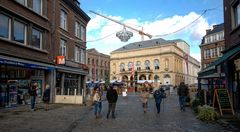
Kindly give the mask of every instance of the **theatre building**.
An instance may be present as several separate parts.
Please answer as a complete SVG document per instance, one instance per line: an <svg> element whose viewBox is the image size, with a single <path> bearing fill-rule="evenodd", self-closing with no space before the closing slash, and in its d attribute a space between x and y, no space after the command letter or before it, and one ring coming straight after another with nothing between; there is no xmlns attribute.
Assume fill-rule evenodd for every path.
<svg viewBox="0 0 240 132"><path fill-rule="evenodd" d="M180 39L172 40L166 40L159 38L155 39L137 42L131 43L124 46L111 52L110 73L110 80L119 80L126 83L128 87L134 87L134 83L136 84L144 82L152 83L157 88L160 84L165 85L170 85L175 86L180 84L180 82L184 82L189 85L195 84L197 81L197 74L200 69L200 64L197 60L190 56L190 48L188 44L184 41Z"/></svg>

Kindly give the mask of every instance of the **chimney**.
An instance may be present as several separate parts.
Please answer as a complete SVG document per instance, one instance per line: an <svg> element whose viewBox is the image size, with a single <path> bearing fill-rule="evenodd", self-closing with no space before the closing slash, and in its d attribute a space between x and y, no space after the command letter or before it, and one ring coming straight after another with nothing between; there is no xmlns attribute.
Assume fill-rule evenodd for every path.
<svg viewBox="0 0 240 132"><path fill-rule="evenodd" d="M211 29L207 29L206 32L206 36L211 30Z"/></svg>

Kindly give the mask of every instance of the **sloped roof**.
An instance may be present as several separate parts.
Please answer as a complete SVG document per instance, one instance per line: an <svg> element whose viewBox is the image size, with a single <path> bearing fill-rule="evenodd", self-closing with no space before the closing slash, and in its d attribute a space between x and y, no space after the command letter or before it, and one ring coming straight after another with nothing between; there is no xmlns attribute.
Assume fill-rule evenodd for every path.
<svg viewBox="0 0 240 132"><path fill-rule="evenodd" d="M216 25L214 25L212 30L210 30L207 32L206 36L212 34L219 32L224 30L224 23Z"/></svg>
<svg viewBox="0 0 240 132"><path fill-rule="evenodd" d="M184 42L184 41L180 39L172 40L167 40L160 38L156 39L155 39L143 41L136 42L128 44L120 48L113 51L112 52L112 53L117 52L126 51L135 49L148 48L156 46L164 45L169 44L171 44L175 42Z"/></svg>

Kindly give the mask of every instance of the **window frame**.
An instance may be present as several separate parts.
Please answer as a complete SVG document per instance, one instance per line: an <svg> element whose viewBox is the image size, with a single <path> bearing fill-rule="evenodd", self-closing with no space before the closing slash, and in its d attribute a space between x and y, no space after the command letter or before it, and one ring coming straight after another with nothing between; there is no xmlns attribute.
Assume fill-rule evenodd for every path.
<svg viewBox="0 0 240 132"><path fill-rule="evenodd" d="M81 38L81 24L77 21L75 21L75 37L79 38L80 40Z"/></svg>
<svg viewBox="0 0 240 132"><path fill-rule="evenodd" d="M120 70L121 72L125 71L125 65L126 64L122 63L120 65Z"/></svg>
<svg viewBox="0 0 240 132"><path fill-rule="evenodd" d="M155 59L154 62L154 66L155 70L159 70L160 68L160 63L159 59Z"/></svg>
<svg viewBox="0 0 240 132"><path fill-rule="evenodd" d="M74 53L74 58L75 62L80 62L80 47L77 45L75 45L75 50L74 51L75 55Z"/></svg>
<svg viewBox="0 0 240 132"><path fill-rule="evenodd" d="M20 43L24 45L27 45L27 38L28 40L27 35L28 37L27 31L28 27L26 23L21 21L22 20L14 19L13 20L11 28L12 27L11 31L12 29L12 39L11 40L15 42ZM23 43L15 40L14 38L15 36L15 22L16 22L20 23L24 25L24 42Z"/></svg>
<svg viewBox="0 0 240 132"><path fill-rule="evenodd" d="M36 27L32 27L31 30L31 42L30 43L31 47L39 49L41 49L42 51L43 47L43 36L44 32L38 28ZM34 46L33 46L32 42L33 42L32 36L33 38L33 30L35 30L39 32L40 34L40 44L39 48Z"/></svg>
<svg viewBox="0 0 240 132"><path fill-rule="evenodd" d="M4 38L5 39L11 40L12 32L12 21L13 21L11 17L5 14L0 12L0 15L5 16L7 19L8 17L8 24L7 28L8 32L8 36L6 37L3 36L3 37L0 36L0 38Z"/></svg>
<svg viewBox="0 0 240 132"><path fill-rule="evenodd" d="M38 14L43 15L43 0L32 0L32 10ZM40 1L40 13L38 10L34 8L34 5L37 5L33 3L37 1Z"/></svg>
<svg viewBox="0 0 240 132"><path fill-rule="evenodd" d="M68 23L68 15L66 11L62 9L61 8L60 15L60 27L63 29L67 31L68 29L68 25L67 27Z"/></svg>
<svg viewBox="0 0 240 132"><path fill-rule="evenodd" d="M238 27L239 25L240 27L240 2L238 1L232 6L232 10L233 14L232 16L233 16L232 20L233 18L233 29Z"/></svg>
<svg viewBox="0 0 240 132"><path fill-rule="evenodd" d="M145 60L145 64L144 62L145 68L146 70L150 70L150 61L149 60ZM148 63L147 64L147 62L148 62Z"/></svg>
<svg viewBox="0 0 240 132"><path fill-rule="evenodd" d="M66 40L62 38L60 40L60 55L64 56L67 58L67 40ZM64 51L65 55L63 53L63 52ZM63 42L65 43L62 43ZM63 50L62 49L63 49L65 50Z"/></svg>

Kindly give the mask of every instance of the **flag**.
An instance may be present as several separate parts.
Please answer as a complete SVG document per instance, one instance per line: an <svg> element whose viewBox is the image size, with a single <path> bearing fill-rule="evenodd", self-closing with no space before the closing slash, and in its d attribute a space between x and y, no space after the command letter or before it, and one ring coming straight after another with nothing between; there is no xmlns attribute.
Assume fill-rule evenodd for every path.
<svg viewBox="0 0 240 132"><path fill-rule="evenodd" d="M132 63L132 72L131 70L132 74L132 77L134 77L134 63Z"/></svg>
<svg viewBox="0 0 240 132"><path fill-rule="evenodd" d="M189 55L187 54L185 54L184 58L186 62L187 73L188 75L188 67L189 59Z"/></svg>

